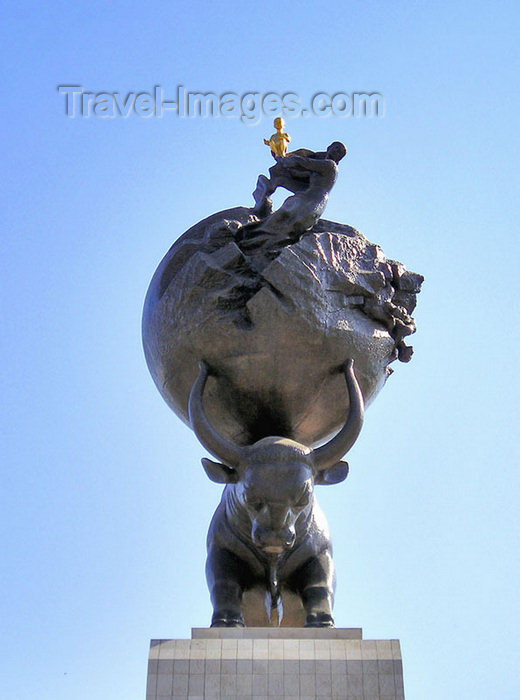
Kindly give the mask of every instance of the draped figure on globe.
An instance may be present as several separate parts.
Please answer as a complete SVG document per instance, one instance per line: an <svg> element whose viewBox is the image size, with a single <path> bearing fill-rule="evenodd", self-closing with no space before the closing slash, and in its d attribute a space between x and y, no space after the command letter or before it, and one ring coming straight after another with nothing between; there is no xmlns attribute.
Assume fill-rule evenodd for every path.
<svg viewBox="0 0 520 700"><path fill-rule="evenodd" d="M206 575L213 607L212 626L230 627L279 625L331 628L335 578L329 529L315 497L315 485L333 485L346 479L349 464L341 460L360 434L365 406L375 397L392 371L390 365L396 358L407 363L413 352L404 339L416 330L412 315L423 278L385 256L380 248L350 226L321 219L346 148L337 141L322 152L303 149L276 156L268 176L259 175L252 207L237 207L218 212L194 225L175 242L155 272L146 297L143 316L143 340L147 364L158 389L173 411L192 427L203 446L219 461L201 460L209 478L225 487L208 532ZM292 193L275 212L270 197L279 186ZM283 122L275 126L282 135Z"/></svg>

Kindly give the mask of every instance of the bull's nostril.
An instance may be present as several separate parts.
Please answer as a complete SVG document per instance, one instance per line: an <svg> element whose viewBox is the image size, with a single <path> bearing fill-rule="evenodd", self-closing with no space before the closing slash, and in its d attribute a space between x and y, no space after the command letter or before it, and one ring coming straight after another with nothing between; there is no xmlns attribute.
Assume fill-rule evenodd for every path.
<svg viewBox="0 0 520 700"><path fill-rule="evenodd" d="M265 551L270 550L280 552L284 550L290 549L294 546L296 539L296 534L295 527L291 524L278 522L276 523L269 523L270 527L260 523L256 519L252 522L251 535L254 544Z"/></svg>

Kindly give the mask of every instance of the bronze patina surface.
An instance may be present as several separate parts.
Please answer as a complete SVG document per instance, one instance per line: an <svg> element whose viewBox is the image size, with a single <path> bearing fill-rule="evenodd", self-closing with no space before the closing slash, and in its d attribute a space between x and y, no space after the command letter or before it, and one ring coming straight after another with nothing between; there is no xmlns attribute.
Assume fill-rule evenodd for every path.
<svg viewBox="0 0 520 700"><path fill-rule="evenodd" d="M276 158L268 177L260 174L254 194L254 208L238 207L215 214L194 225L173 244L154 275L147 294L143 316L143 341L148 367L161 394L177 415L194 429L203 445L221 461L202 460L209 478L227 485L208 534L207 577L214 607L213 625L276 624L332 625L334 577L328 528L314 497L314 485L341 482L349 469L339 459L351 447L361 428L363 409L384 386L394 360L409 361L413 350L404 340L416 330L412 313L423 278L385 256L380 248L350 226L320 219L347 149L336 141L321 153L302 149ZM275 212L270 195L280 186L292 193ZM263 601L264 593L268 599L267 613Z"/></svg>

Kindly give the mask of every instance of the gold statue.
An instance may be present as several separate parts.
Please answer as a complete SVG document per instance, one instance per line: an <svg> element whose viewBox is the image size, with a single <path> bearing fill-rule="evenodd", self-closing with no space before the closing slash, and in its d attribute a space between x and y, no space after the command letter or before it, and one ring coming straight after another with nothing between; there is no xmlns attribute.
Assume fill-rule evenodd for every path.
<svg viewBox="0 0 520 700"><path fill-rule="evenodd" d="M274 119L274 126L277 132L271 136L269 140L264 139L264 143L270 147L272 154L275 159L279 157L285 157L287 152L287 145L291 140L290 136L282 130L285 126L284 118L278 117Z"/></svg>

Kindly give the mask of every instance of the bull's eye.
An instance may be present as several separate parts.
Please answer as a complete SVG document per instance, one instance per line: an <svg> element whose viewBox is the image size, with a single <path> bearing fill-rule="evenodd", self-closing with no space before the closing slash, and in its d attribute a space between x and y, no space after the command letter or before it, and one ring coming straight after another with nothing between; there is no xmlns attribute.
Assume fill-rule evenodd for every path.
<svg viewBox="0 0 520 700"><path fill-rule="evenodd" d="M256 511L260 511L263 507L263 503L259 500L255 499L251 500L248 500L247 504L249 508Z"/></svg>

